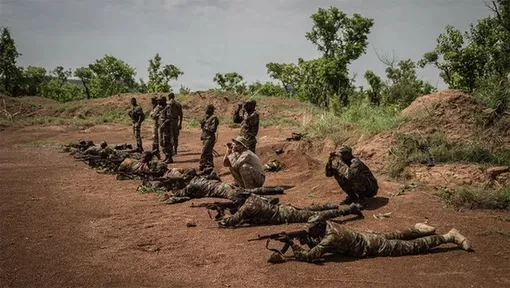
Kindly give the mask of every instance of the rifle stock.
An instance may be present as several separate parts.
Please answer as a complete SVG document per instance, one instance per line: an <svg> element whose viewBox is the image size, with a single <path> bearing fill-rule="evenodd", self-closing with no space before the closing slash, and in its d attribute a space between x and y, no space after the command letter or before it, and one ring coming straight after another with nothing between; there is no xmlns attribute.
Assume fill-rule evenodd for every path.
<svg viewBox="0 0 510 288"><path fill-rule="evenodd" d="M235 208L235 204L232 202L209 202L207 203L201 203L197 205L193 203L192 203L190 207L193 208L200 208L204 207L206 208L210 218L212 219L211 214L210 216L209 210L213 210L217 212L215 219L217 220L225 216L225 212L223 212L227 209L231 209Z"/></svg>

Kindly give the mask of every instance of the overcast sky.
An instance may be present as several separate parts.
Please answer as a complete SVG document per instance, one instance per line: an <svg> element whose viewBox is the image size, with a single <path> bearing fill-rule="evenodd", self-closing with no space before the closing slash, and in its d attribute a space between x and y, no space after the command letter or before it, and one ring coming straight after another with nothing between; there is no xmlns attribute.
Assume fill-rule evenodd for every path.
<svg viewBox="0 0 510 288"><path fill-rule="evenodd" d="M364 85L363 74L365 70L372 69L378 74L383 74L385 66L377 60L374 48L383 53L394 53L400 59L410 58L416 61L425 53L433 49L438 35L450 24L464 30L468 28L469 24L490 14L482 0L261 0L43 0L0 0L0 26L8 26L22 55L19 60L21 66L34 65L52 69L59 65L69 68L84 66L107 54L112 54L136 68L137 76L146 79L148 60L159 52L165 64L171 63L184 70L184 76L171 84L178 89L181 84L194 90L214 87L212 80L215 73L240 72L249 83L256 80L268 81L265 64L269 62L296 62L298 57L306 59L316 58L319 54L313 45L303 35L311 29L312 22L309 16L320 8L335 6L350 15L357 13L375 20L369 39L367 53L351 65L351 73L358 73L357 81ZM418 71L422 78L429 81L435 86L438 82L438 71L432 67ZM445 87L439 81L439 88Z"/></svg>

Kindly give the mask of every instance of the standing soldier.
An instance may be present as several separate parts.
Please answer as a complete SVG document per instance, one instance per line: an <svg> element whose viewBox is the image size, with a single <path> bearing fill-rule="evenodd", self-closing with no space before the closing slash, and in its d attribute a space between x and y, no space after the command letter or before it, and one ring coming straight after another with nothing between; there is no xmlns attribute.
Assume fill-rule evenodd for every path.
<svg viewBox="0 0 510 288"><path fill-rule="evenodd" d="M166 157L164 161L166 164L173 163L173 157L172 159L173 154L172 131L172 118L170 106L167 105L166 101L166 97L162 96L159 100L159 105L160 109L158 119L159 129L160 135L159 133L159 138L162 149Z"/></svg>
<svg viewBox="0 0 510 288"><path fill-rule="evenodd" d="M174 146L173 152L175 156L177 153L178 143L178 139L182 125L183 116L182 107L180 103L175 100L175 96L174 93L170 93L168 96L170 100L168 105L171 107L171 112L173 119L172 125L173 139L173 148Z"/></svg>
<svg viewBox="0 0 510 288"><path fill-rule="evenodd" d="M142 108L139 106L137 104L136 98L131 98L132 109L128 114L132 120L133 132L136 141L137 149L140 152L144 151L143 150L141 136L141 125L142 123L145 119L145 115Z"/></svg>
<svg viewBox="0 0 510 288"><path fill-rule="evenodd" d="M207 169L212 169L214 166L214 159L213 152L214 146L216 142L216 133L219 122L218 118L214 114L215 107L211 104L206 106L205 114L205 118L200 121L202 132L201 139L203 142L203 148L200 160L199 167L200 171Z"/></svg>
<svg viewBox="0 0 510 288"><path fill-rule="evenodd" d="M254 154L257 142L256 137L258 133L259 127L259 115L257 111L255 111L256 104L256 100L248 100L244 105L243 113L240 115L242 104L239 104L233 116L233 123L241 123L241 127L240 136L244 137L248 140L249 148Z"/></svg>
<svg viewBox="0 0 510 288"><path fill-rule="evenodd" d="M160 108L157 97L153 97L152 99L151 97L151 102L153 109L150 114L151 119L152 118L154 122L153 127L153 134L152 153L159 159L161 159L159 148L159 125L158 120L159 116Z"/></svg>

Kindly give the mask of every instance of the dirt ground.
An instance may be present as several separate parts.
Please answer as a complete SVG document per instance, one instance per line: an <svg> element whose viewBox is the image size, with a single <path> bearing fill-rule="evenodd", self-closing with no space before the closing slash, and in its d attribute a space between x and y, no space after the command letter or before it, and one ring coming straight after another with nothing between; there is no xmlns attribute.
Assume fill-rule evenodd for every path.
<svg viewBox="0 0 510 288"><path fill-rule="evenodd" d="M496 231L509 231L509 213L484 210L457 211L447 207L427 189L420 187L406 191L405 195L395 196L401 185L379 176L380 190L378 196L365 212L365 219L346 217L343 225L361 230L388 231L426 221L443 233L454 227L469 238L476 251L472 253L458 250L453 244L434 249L430 254L392 258L376 258L362 259L330 257L322 264L312 264L293 261L276 265L266 263L270 252L264 248L265 241L246 241L256 235L301 229L300 224L232 229L219 229L203 208L190 208L190 203L171 205L162 204L153 194L136 193L137 181L118 181L111 175L101 175L49 144L85 138L112 143L132 142L129 126L96 126L86 130L68 127L40 127L10 128L0 132L0 287L317 287L510 287L510 238ZM289 129L265 128L260 131L259 149L265 161L270 157L272 149L281 145L287 152L280 156L287 166L286 171L268 174L266 184L291 186L279 202L297 205L339 201L345 197L334 180L323 175L323 161L295 150L296 145L283 143L283 139L291 134ZM201 148L198 129L182 131L180 149L173 167L197 167ZM223 156L223 144L239 132L222 126L216 150ZM221 157L216 157L216 167L225 181L232 180L226 170L221 168ZM145 127L143 133L145 146L149 146L150 127ZM372 215L391 212L390 218L377 219ZM185 222L191 218L198 227L186 227ZM194 202L216 201L212 199L202 199Z"/></svg>

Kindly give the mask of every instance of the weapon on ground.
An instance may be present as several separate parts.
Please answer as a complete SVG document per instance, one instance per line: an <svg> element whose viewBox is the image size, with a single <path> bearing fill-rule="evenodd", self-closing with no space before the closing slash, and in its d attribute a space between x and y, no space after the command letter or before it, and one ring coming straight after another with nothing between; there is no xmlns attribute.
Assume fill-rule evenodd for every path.
<svg viewBox="0 0 510 288"><path fill-rule="evenodd" d="M427 167L431 167L435 166L435 162L433 157L427 145L419 145L418 148L420 151L424 153L427 158Z"/></svg>
<svg viewBox="0 0 510 288"><path fill-rule="evenodd" d="M225 210L227 209L232 213L235 208L237 208L235 204L232 202L210 202L206 203L203 203L196 205L193 202L191 205L192 208L198 208L203 207L207 208L208 216L212 219L211 215L209 211L209 210L213 210L217 212L215 219L218 220L225 216Z"/></svg>

